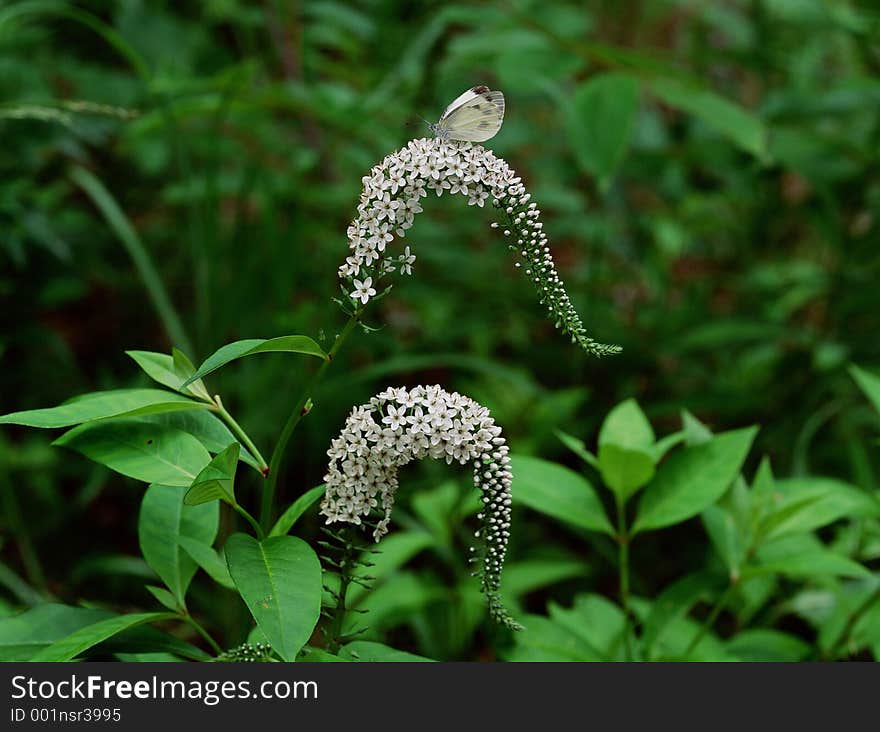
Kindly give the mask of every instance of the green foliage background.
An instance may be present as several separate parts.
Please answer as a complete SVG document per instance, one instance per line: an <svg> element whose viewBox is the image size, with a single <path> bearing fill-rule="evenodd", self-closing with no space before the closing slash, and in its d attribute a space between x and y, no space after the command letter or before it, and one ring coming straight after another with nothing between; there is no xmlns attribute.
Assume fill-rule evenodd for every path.
<svg viewBox="0 0 880 732"><path fill-rule="evenodd" d="M279 490L282 506L322 481L327 446L349 410L388 384L440 383L488 405L515 452L561 463L601 483L558 439L560 429L595 450L600 426L614 404L635 397L660 437L677 431L684 408L716 432L761 425L743 469L749 485L764 455L777 477L830 476L877 500L877 416L849 373L850 364L880 368L880 75L880 14L868 0L649 0L474 3L360 2L50 2L25 0L0 6L0 413L49 406L86 391L149 385L123 351L185 349L197 364L229 340L303 333L326 345L345 319L331 301L364 174L383 156L425 132L418 115L434 120L450 99L477 82L505 91L508 117L489 146L519 172L540 207L557 265L592 337L623 345L623 354L602 361L584 356L553 329L484 212L446 198L431 200L407 240L418 258L414 273L368 314L377 332L352 336L298 431ZM47 434L7 427L0 434L0 487L3 491L0 610L7 616L47 595L73 606L83 600L118 610L152 607L143 585L156 577L140 557L136 537L142 486L50 446ZM368 637L440 660L532 656L477 615L465 618L451 595L464 571L454 550L468 478L437 464L404 472L397 523L403 559L373 603L377 625ZM520 566L518 608L550 623L613 628L619 621L614 546L587 532L571 532L550 516L523 508L515 513L511 562ZM743 623L778 636L739 640L738 658L820 656L824 618L849 616L846 600L878 585L880 530L868 513L844 515L820 529L819 539L869 570L859 581L813 575L774 582L752 614L721 612L711 637L732 638ZM270 445L314 366L306 359L276 353L236 362L208 379L258 445ZM675 580L717 563L703 517L639 539L631 556L636 612ZM193 582L193 604L227 646L240 642L247 612L233 596L219 603L201 574ZM826 646L867 659L880 650L880 632ZM100 202L100 187L109 191L123 214L114 218ZM690 621L699 627L713 603L694 602ZM155 305L155 277L165 283L171 303ZM143 247L157 264L155 274L135 265ZM314 539L319 521L312 510L299 533ZM415 527L449 540L420 546ZM241 500L256 502L256 484L238 486Z"/></svg>

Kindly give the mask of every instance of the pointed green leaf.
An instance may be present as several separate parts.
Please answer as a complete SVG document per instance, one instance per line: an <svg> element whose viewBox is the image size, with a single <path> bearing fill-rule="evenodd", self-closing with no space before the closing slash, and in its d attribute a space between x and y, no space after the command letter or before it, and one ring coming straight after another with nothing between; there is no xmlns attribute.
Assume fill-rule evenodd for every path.
<svg viewBox="0 0 880 732"><path fill-rule="evenodd" d="M805 660L809 654L811 649L809 644L794 636L780 631L768 628L760 628L742 631L733 636L726 644L726 650L741 661L754 663L761 662L795 662Z"/></svg>
<svg viewBox="0 0 880 732"><path fill-rule="evenodd" d="M188 505L196 505L216 500L222 500L231 505L235 505L234 483L239 454L239 442L234 442L215 456L193 481L183 501Z"/></svg>
<svg viewBox="0 0 880 732"><path fill-rule="evenodd" d="M307 510L324 495L326 488L324 483L311 489L297 498L284 512L278 519L270 532L269 536L279 536L288 534L290 530L303 513Z"/></svg>
<svg viewBox="0 0 880 732"><path fill-rule="evenodd" d="M176 370L173 357L167 354L147 351L131 350L126 352L141 368L146 374L159 383L176 391L186 392L191 395L197 395L204 399L208 396L206 390L196 391L196 383L188 387L182 387L183 382L190 374L185 377L180 376Z"/></svg>
<svg viewBox="0 0 880 732"><path fill-rule="evenodd" d="M322 576L320 562L312 549L299 538L288 536L269 537L262 542L238 532L229 537L225 547L229 572L248 608L274 650L285 660L292 661L311 635L319 618L322 592Z"/></svg>
<svg viewBox="0 0 880 732"><path fill-rule="evenodd" d="M340 656L345 659L362 662L433 662L431 659L395 649L377 642L369 641L356 641L349 643L340 650Z"/></svg>
<svg viewBox="0 0 880 732"><path fill-rule="evenodd" d="M30 659L33 662L62 662L71 660L84 651L119 633L134 627L148 623L171 619L179 616L173 613L162 612L160 613L145 613L117 616L86 626L55 642L42 650Z"/></svg>
<svg viewBox="0 0 880 732"><path fill-rule="evenodd" d="M186 354L177 348L172 348L172 363L175 374L181 381L182 386L192 391L200 397L208 401L212 400L202 380L195 376L195 366Z"/></svg>
<svg viewBox="0 0 880 732"><path fill-rule="evenodd" d="M764 545L758 549L754 563L743 569L743 576L751 576L770 573L783 575L796 579L810 579L823 576L833 576L857 578L871 578L871 573L867 568L843 555L828 549L812 533L785 537Z"/></svg>
<svg viewBox="0 0 880 732"><path fill-rule="evenodd" d="M202 469L210 460L210 454L193 436L174 428L139 420L120 420L109 422L97 422L81 425L65 433L53 443L79 452L87 457L124 475L146 482L172 486L189 486Z"/></svg>
<svg viewBox="0 0 880 732"><path fill-rule="evenodd" d="M327 359L327 355L315 341L305 336L294 335L267 339L249 339L237 341L223 346L205 360L195 373L184 382L185 385L214 371L234 360L259 353L274 352L286 352L297 353L314 356L323 359Z"/></svg>
<svg viewBox="0 0 880 732"><path fill-rule="evenodd" d="M772 525L772 536L776 537L812 531L849 516L874 517L880 516L880 500L875 496L852 485L836 479L816 476L806 476L775 481L768 511Z"/></svg>
<svg viewBox="0 0 880 732"><path fill-rule="evenodd" d="M668 77L656 77L649 81L649 89L664 102L670 106L688 113L699 119L742 149L765 161L768 157L767 146L767 132L763 121L754 114L740 105L730 101L710 90L693 84L686 84Z"/></svg>
<svg viewBox="0 0 880 732"><path fill-rule="evenodd" d="M660 462L669 450L681 443L685 441L685 435L684 431L678 431L659 440L650 448L655 464Z"/></svg>
<svg viewBox="0 0 880 732"><path fill-rule="evenodd" d="M215 503L193 506L183 504L184 488L152 484L144 494L139 515L138 530L139 544L145 559L166 585L180 606L185 606L184 597L198 565L180 548L179 541L183 536L210 547L215 539L219 523L219 505Z"/></svg>
<svg viewBox="0 0 880 732"><path fill-rule="evenodd" d="M145 589L162 605L173 612L178 613L182 610L181 606L172 594L167 590L161 587L152 585L145 585Z"/></svg>
<svg viewBox="0 0 880 732"><path fill-rule="evenodd" d="M379 553L374 554L367 551L361 556L361 560L370 562L374 565L369 568L369 574L377 579L372 581L373 591L391 577L412 558L426 549L434 545L434 540L431 534L422 530L412 531L399 531L384 537L378 549ZM351 606L356 606L368 591L361 585L351 584L348 591L348 598Z"/></svg>
<svg viewBox="0 0 880 732"><path fill-rule="evenodd" d="M655 474L654 458L649 450L641 448L624 448L615 443L610 442L600 445L598 458L600 471L603 481L620 500L624 502L642 487L648 484Z"/></svg>
<svg viewBox="0 0 880 732"><path fill-rule="evenodd" d="M513 474L512 495L514 502L522 504L540 512L587 530L598 531L613 535L614 531L592 485L582 476L560 465L532 457L518 455L513 457L511 466Z"/></svg>
<svg viewBox="0 0 880 732"><path fill-rule="evenodd" d="M712 439L713 435L711 430L695 416L687 410L682 410L682 430L684 441L687 446L692 446L702 444Z"/></svg>
<svg viewBox="0 0 880 732"><path fill-rule="evenodd" d="M555 430L555 433L560 441L571 451L578 456L588 464L598 470L599 466L597 458L586 448L585 443L581 440L560 430Z"/></svg>
<svg viewBox="0 0 880 732"><path fill-rule="evenodd" d="M601 427L598 440L599 445L613 444L618 447L628 449L640 449L644 451L649 451L655 443L655 434L650 424L635 399L627 399L616 406L608 413Z"/></svg>
<svg viewBox="0 0 880 732"><path fill-rule="evenodd" d="M524 630L514 635L515 647L506 654L507 661L520 662L597 662L605 660L602 652L569 628L542 616L530 615L524 618Z"/></svg>
<svg viewBox="0 0 880 732"><path fill-rule="evenodd" d="M223 422L210 411L188 411L149 416L148 421L156 423L171 426L193 435L211 454L220 452L237 439ZM259 466L256 460L245 447L240 444L239 459L258 470Z"/></svg>
<svg viewBox="0 0 880 732"><path fill-rule="evenodd" d="M234 589L235 586L229 574L225 559L215 550L211 546L186 536L179 536L178 543L192 559L200 567L216 582L227 589Z"/></svg>
<svg viewBox="0 0 880 732"><path fill-rule="evenodd" d="M572 608L566 608L551 602L549 608L550 617L558 624L566 628L598 650L605 659L612 660L614 648L621 646L620 642L625 626L625 615L618 606L604 597L596 594L582 594L575 597Z"/></svg>
<svg viewBox="0 0 880 732"><path fill-rule="evenodd" d="M880 413L880 378L855 365L850 366L850 373L861 389L871 402L875 409Z"/></svg>
<svg viewBox="0 0 880 732"><path fill-rule="evenodd" d="M706 508L701 515L704 526L714 547L724 563L731 578L738 578L739 572L745 552L745 546L746 538L742 534L733 515L722 507L713 505Z"/></svg>
<svg viewBox="0 0 880 732"><path fill-rule="evenodd" d="M753 479L751 488L752 498L762 503L772 499L775 491L775 481L769 458L765 456L762 459Z"/></svg>
<svg viewBox="0 0 880 732"><path fill-rule="evenodd" d="M596 75L580 85L573 93L568 118L569 142L579 164L589 173L599 179L600 185L606 186L622 161L629 147L638 109L639 93L639 82L631 76L621 73L613 72Z"/></svg>
<svg viewBox="0 0 880 732"><path fill-rule="evenodd" d="M669 627L689 614L691 610L698 602L711 598L718 584L717 580L705 573L701 572L687 575L667 586L655 599L644 623L642 637L646 660L653 660L652 650L656 643L662 642L664 634Z"/></svg>
<svg viewBox="0 0 880 732"><path fill-rule="evenodd" d="M110 612L90 608L74 607L53 603L46 603L34 607L21 613L0 619L0 662L27 661L38 652L79 629L113 616Z"/></svg>
<svg viewBox="0 0 880 732"><path fill-rule="evenodd" d="M585 577L590 569L589 565L578 559L565 559L541 559L525 560L517 562L507 562L504 567L502 588L505 596L509 598L517 598L537 590L565 580Z"/></svg>
<svg viewBox="0 0 880 732"><path fill-rule="evenodd" d="M664 527L681 522L701 512L720 498L738 475L756 433L756 428L747 428L719 434L705 443L686 448L674 454L660 466L654 479L643 492L633 530L634 533Z"/></svg>
<svg viewBox="0 0 880 732"><path fill-rule="evenodd" d="M84 394L56 407L16 412L0 416L0 424L15 424L43 428L53 428L66 427L87 422L115 417L127 417L185 410L199 410L208 409L209 405L194 401L179 394L157 389L122 389Z"/></svg>

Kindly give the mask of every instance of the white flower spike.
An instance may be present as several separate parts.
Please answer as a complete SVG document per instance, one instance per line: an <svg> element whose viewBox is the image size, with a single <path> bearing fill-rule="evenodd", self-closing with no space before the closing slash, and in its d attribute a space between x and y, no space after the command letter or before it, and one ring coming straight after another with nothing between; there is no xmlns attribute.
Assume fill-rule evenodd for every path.
<svg viewBox="0 0 880 732"><path fill-rule="evenodd" d="M482 539L482 556L471 559L482 563L481 569L477 572L493 618L513 629L521 628L506 612L499 596L500 577L509 538L512 477L506 442L487 409L469 398L434 385L386 389L368 403L352 410L338 438L333 440L327 454L331 461L324 479L327 489L320 508L328 523L343 522L358 525L376 509L384 513L373 534L376 542L387 532L398 482L397 470L409 462L427 457L465 464L473 463L474 485L481 490L484 507L478 518L482 524L476 535Z"/></svg>
<svg viewBox="0 0 880 732"><path fill-rule="evenodd" d="M490 200L503 217L503 231L509 246L522 260L525 272L533 282L552 320L585 351L600 356L619 352L619 347L599 343L588 336L556 270L538 210L520 179L504 160L480 145L441 138L419 138L411 141L403 148L388 156L364 177L357 218L348 228L349 255L338 271L340 277L350 283L348 290L353 301L365 305L375 296L383 278L398 270L405 275L411 275L415 258L407 246L404 255L392 255L389 246L395 239L404 237L413 224L415 215L423 210L420 201L432 190L439 196L446 192L467 197L468 205L482 207Z"/></svg>

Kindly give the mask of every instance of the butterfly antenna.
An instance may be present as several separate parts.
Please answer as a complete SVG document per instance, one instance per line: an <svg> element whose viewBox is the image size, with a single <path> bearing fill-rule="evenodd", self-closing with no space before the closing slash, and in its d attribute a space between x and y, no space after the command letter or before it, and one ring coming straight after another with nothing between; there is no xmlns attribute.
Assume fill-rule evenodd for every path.
<svg viewBox="0 0 880 732"><path fill-rule="evenodd" d="M430 130L432 126L430 122L420 115L416 114L416 115L426 127ZM404 124L409 127L420 126L420 123L409 121Z"/></svg>

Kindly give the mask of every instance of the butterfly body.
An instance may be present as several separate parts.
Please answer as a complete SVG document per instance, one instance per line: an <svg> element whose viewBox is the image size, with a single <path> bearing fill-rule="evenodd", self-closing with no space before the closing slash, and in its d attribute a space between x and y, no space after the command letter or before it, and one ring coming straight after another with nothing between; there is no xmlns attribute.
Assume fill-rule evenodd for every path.
<svg viewBox="0 0 880 732"><path fill-rule="evenodd" d="M485 86L479 85L467 90L449 104L438 122L429 126L433 134L440 139L476 142L482 142L491 138L498 132L503 121L505 109L505 100L502 91L494 91Z"/></svg>

